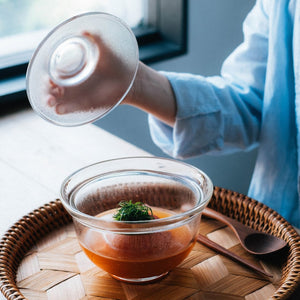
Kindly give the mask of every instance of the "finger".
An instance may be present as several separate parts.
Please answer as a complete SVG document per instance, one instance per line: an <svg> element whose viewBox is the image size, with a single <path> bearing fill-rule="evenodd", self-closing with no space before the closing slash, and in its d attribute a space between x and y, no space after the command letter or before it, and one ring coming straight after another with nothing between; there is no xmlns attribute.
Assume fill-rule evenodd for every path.
<svg viewBox="0 0 300 300"><path fill-rule="evenodd" d="M101 45L102 40L101 39L98 35L93 34L87 31L83 31L82 34L85 37L89 39L94 43L98 44L98 46Z"/></svg>
<svg viewBox="0 0 300 300"><path fill-rule="evenodd" d="M60 86L54 86L50 88L49 91L50 94L57 98L62 98L64 95L64 88Z"/></svg>
<svg viewBox="0 0 300 300"><path fill-rule="evenodd" d="M49 79L48 82L48 86L47 90L49 94L53 95L55 97L60 98L58 97L63 97L64 95L64 87L60 86L55 83L54 83L52 79Z"/></svg>
<svg viewBox="0 0 300 300"><path fill-rule="evenodd" d="M84 99L74 99L74 101L69 101L57 103L56 108L55 106L56 113L61 115L71 113L78 112L76 113L83 112L90 110L91 108L90 102L83 98Z"/></svg>
<svg viewBox="0 0 300 300"><path fill-rule="evenodd" d="M83 31L82 34L83 36L87 38L93 43L97 45L98 49L102 51L106 51L107 47L105 42L104 41L99 35L93 34L87 31Z"/></svg>
<svg viewBox="0 0 300 300"><path fill-rule="evenodd" d="M77 104L71 103L58 103L55 108L56 113L60 115L76 112L82 111L84 110L76 105Z"/></svg>
<svg viewBox="0 0 300 300"><path fill-rule="evenodd" d="M94 40L94 35L91 33L87 31L83 31L82 34L84 36L91 39L92 40Z"/></svg>
<svg viewBox="0 0 300 300"><path fill-rule="evenodd" d="M57 102L55 97L51 95L50 95L47 100L47 104L49 107L53 107L58 104L57 103Z"/></svg>
<svg viewBox="0 0 300 300"><path fill-rule="evenodd" d="M50 87L56 87L57 85L52 81L54 80L50 79L49 80Z"/></svg>
<svg viewBox="0 0 300 300"><path fill-rule="evenodd" d="M57 114L62 115L68 113L67 109L67 105L63 104L58 104L55 109Z"/></svg>

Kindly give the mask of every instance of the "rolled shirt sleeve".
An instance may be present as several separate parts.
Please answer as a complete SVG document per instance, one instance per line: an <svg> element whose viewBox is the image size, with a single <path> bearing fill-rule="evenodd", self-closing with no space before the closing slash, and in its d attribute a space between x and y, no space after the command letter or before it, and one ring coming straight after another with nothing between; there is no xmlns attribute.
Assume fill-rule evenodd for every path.
<svg viewBox="0 0 300 300"><path fill-rule="evenodd" d="M173 89L177 105L177 114L173 129L152 116L149 117L150 132L153 140L163 151L176 158L185 158L207 153L213 154L218 152L230 153L243 149L250 149L256 146L258 142L262 107L262 103L268 53L268 18L265 13L262 1L258 1L247 17L243 25L244 41L227 59L223 64L220 76L208 77L183 73L162 72L168 79Z"/></svg>

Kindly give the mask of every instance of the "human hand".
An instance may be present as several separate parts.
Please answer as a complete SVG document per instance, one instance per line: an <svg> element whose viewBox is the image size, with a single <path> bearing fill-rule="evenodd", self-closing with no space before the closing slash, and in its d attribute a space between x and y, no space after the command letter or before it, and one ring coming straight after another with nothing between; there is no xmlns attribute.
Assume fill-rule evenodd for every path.
<svg viewBox="0 0 300 300"><path fill-rule="evenodd" d="M121 100L123 96L129 88L136 66L129 62L123 60L118 53L113 51L101 38L88 32L84 32L82 35L97 45L99 52L99 58L95 70L89 78L83 82L73 86L61 86L55 83L49 77L48 85L46 89L46 97L47 105L54 108L57 114L64 114L81 111L90 111L96 109L108 110Z"/></svg>

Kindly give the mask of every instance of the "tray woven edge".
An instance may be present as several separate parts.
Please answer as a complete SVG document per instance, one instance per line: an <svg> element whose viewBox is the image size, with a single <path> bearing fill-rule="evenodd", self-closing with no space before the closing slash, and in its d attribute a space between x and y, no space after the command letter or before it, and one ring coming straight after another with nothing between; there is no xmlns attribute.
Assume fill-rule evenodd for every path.
<svg viewBox="0 0 300 300"><path fill-rule="evenodd" d="M287 262L283 269L283 275L281 284L272 297L272 299L288 299L300 284L300 237L294 229L286 220L273 210L259 202L242 194L223 188L215 187L213 196L209 204L210 207L229 216L237 219L243 223L255 229L261 230L275 235L284 239L289 244L289 252ZM26 252L41 238L53 230L70 223L72 219L63 206L60 200L57 199L33 211L16 222L3 236L0 243L0 290L7 299L12 300L19 299L17 300L25 299L16 285L16 273L19 265Z"/></svg>

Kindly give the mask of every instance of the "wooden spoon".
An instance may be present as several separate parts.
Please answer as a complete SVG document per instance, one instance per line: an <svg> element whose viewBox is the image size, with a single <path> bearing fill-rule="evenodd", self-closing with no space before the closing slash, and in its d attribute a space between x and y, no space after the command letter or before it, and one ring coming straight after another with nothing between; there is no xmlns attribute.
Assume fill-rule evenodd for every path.
<svg viewBox="0 0 300 300"><path fill-rule="evenodd" d="M228 217L209 208L204 208L203 215L207 217L215 219L229 226L234 232L238 238L243 248L247 251L252 254L259 255L264 255L276 252L286 247L287 243L283 240L279 238L272 235L255 230L249 227L244 225L238 221Z"/></svg>

